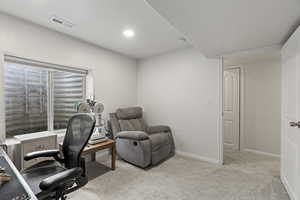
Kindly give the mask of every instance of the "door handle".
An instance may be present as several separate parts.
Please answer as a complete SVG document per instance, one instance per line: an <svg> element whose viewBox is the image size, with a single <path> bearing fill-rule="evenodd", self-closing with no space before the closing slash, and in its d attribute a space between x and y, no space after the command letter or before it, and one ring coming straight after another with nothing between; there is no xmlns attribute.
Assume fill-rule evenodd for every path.
<svg viewBox="0 0 300 200"><path fill-rule="evenodd" d="M292 127L296 127L300 128L300 121L296 122L291 121L290 123L289 121L289 125Z"/></svg>

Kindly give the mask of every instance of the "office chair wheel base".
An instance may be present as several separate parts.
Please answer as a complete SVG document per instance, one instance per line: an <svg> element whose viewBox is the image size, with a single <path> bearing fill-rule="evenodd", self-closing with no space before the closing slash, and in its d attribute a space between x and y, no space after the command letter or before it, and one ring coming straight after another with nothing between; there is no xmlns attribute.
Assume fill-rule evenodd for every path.
<svg viewBox="0 0 300 200"><path fill-rule="evenodd" d="M67 196L63 196L59 199L62 200L66 200L67 198Z"/></svg>
<svg viewBox="0 0 300 200"><path fill-rule="evenodd" d="M67 198L67 196L65 195L59 195L55 197L55 200L66 200Z"/></svg>

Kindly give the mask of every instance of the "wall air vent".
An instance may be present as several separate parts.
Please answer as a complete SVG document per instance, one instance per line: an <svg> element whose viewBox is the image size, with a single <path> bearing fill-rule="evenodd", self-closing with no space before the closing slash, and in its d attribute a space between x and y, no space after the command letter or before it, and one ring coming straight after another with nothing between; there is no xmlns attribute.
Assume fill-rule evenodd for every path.
<svg viewBox="0 0 300 200"><path fill-rule="evenodd" d="M52 18L51 16L51 22L66 26L67 27L71 28L75 25L69 21L57 16L53 16Z"/></svg>

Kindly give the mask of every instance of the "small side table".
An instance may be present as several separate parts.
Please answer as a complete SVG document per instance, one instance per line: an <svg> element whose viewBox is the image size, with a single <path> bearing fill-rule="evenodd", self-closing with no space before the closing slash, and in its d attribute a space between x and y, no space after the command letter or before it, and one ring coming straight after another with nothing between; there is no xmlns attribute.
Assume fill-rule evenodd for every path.
<svg viewBox="0 0 300 200"><path fill-rule="evenodd" d="M86 155L91 154L92 156L92 161L95 161L96 159L96 152L105 149L111 149L111 169L114 170L115 170L116 153L115 142L114 140L109 139L106 141L95 144L87 144L82 153L82 155ZM61 150L62 148L62 143L59 144L60 148Z"/></svg>

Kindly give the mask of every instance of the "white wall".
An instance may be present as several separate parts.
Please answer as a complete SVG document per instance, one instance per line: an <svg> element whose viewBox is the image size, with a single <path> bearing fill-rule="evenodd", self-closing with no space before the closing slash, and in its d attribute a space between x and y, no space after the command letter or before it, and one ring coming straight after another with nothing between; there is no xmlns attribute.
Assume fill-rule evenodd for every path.
<svg viewBox="0 0 300 200"><path fill-rule="evenodd" d="M244 98L244 144L244 148L279 155L280 153L280 134L281 112L281 62L280 57L269 60L261 61L256 63L244 64Z"/></svg>
<svg viewBox="0 0 300 200"><path fill-rule="evenodd" d="M241 66L242 68L244 83L243 92L242 93L244 101L243 105L241 104L243 112L241 132L241 147L245 150L252 150L260 152L278 155L280 154L280 133L281 97L280 99L281 91L281 64L280 53L276 52L271 56L266 56L266 59L259 58L256 62L255 59L246 63L241 62L235 66ZM232 66L225 66L225 68L229 68Z"/></svg>
<svg viewBox="0 0 300 200"><path fill-rule="evenodd" d="M221 92L220 85L220 76L221 72L220 60L206 59L198 50L192 49L179 50L168 54L138 61L138 103L144 107L146 115L146 120L151 124L166 124L171 127L175 138L176 146L177 151L183 152L191 156L214 162L219 162L220 158L219 139L219 134L221 110L220 96Z"/></svg>
<svg viewBox="0 0 300 200"><path fill-rule="evenodd" d="M136 82L137 72L137 67L136 60L98 47L50 30L6 15L0 14L0 52L1 56L0 63L0 88L0 108L2 115L0 119L1 126L0 131L0 135L3 139L4 128L4 124L3 83L3 78L1 74L3 66L3 53L11 53L23 57L53 63L76 67L82 67L92 69L94 75L95 91L96 99L103 102L105 105L106 113L112 111L121 106L135 105L137 102Z"/></svg>

